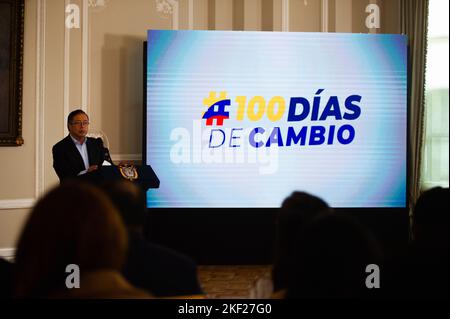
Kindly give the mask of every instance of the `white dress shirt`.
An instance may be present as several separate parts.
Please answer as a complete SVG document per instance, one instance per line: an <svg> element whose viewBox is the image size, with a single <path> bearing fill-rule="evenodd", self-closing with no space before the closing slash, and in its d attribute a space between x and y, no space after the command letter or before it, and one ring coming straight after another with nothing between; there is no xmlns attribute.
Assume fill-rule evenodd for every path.
<svg viewBox="0 0 450 319"><path fill-rule="evenodd" d="M79 152L83 160L85 168L86 169L78 173L78 175L86 174L89 167L89 161L86 142L87 141L87 137L85 137L83 142L81 143L71 135L70 136L71 138Z"/></svg>

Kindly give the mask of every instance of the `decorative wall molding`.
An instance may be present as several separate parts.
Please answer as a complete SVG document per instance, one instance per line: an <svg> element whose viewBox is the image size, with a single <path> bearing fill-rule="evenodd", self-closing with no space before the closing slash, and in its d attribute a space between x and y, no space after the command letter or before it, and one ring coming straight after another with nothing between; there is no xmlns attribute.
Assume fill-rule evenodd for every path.
<svg viewBox="0 0 450 319"><path fill-rule="evenodd" d="M14 248L1 248L0 251L0 257L10 261L13 261L15 257L15 253L16 249Z"/></svg>
<svg viewBox="0 0 450 319"><path fill-rule="evenodd" d="M64 117L63 122L64 124L66 119L69 113L70 107L69 109L70 87L70 30L72 30L65 25L64 40L64 71L63 87L64 85L63 93L64 109L63 115ZM70 0L65 0L65 9L70 4ZM65 135L68 133L67 126L63 124Z"/></svg>
<svg viewBox="0 0 450 319"><path fill-rule="evenodd" d="M97 12L101 11L106 8L107 4L110 0L88 0L88 4L89 8L91 8L92 11Z"/></svg>
<svg viewBox="0 0 450 319"><path fill-rule="evenodd" d="M46 58L45 54L46 48L46 0L38 0L37 4L36 35L36 71L35 92L36 96L35 101L36 120L35 127L35 145L36 149L35 156L35 197L38 198L44 191L45 162L44 157L44 140L45 136L44 131L45 119L44 115L45 95L45 78Z"/></svg>
<svg viewBox="0 0 450 319"><path fill-rule="evenodd" d="M0 209L25 209L32 208L37 199L34 198L23 198L19 199L4 199L0 200Z"/></svg>
<svg viewBox="0 0 450 319"><path fill-rule="evenodd" d="M282 31L287 32L289 31L289 0L282 0L281 21L282 27Z"/></svg>
<svg viewBox="0 0 450 319"><path fill-rule="evenodd" d="M189 30L193 30L194 28L194 0L188 0L188 28Z"/></svg>
<svg viewBox="0 0 450 319"><path fill-rule="evenodd" d="M179 4L177 0L167 0L172 6L173 7L172 24L172 29L174 30L178 30L179 28Z"/></svg>
<svg viewBox="0 0 450 319"><path fill-rule="evenodd" d="M173 14L173 9L172 4L170 1L166 0L155 0L156 10L159 14L165 17L167 16L167 17Z"/></svg>
<svg viewBox="0 0 450 319"><path fill-rule="evenodd" d="M178 30L179 28L179 5L178 0L155 0L156 9L157 13L159 13L161 17L165 18L171 16L172 16L172 29L174 30ZM189 3L189 10L193 4L191 5L192 0Z"/></svg>
<svg viewBox="0 0 450 319"><path fill-rule="evenodd" d="M329 9L329 5L328 0L322 0L322 4L321 21L321 32L328 32L329 29L328 24L329 17L328 15Z"/></svg>
<svg viewBox="0 0 450 319"><path fill-rule="evenodd" d="M379 33L379 29L375 28L371 28L368 33L373 34L377 34ZM370 0L369 2L370 4L374 4L379 5L378 2L378 0Z"/></svg>
<svg viewBox="0 0 450 319"><path fill-rule="evenodd" d="M89 96L88 88L89 86L89 71L88 67L89 49L89 0L83 0L82 19L83 22L82 27L82 89L81 87L82 93L82 104L81 109L89 114L88 110Z"/></svg>

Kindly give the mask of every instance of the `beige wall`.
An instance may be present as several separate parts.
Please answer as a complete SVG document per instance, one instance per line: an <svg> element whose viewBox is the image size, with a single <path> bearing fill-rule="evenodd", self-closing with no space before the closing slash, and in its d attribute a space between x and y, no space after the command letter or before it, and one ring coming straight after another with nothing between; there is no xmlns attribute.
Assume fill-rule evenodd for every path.
<svg viewBox="0 0 450 319"><path fill-rule="evenodd" d="M155 10L155 2L146 0L113 0L108 3L106 8L97 12L93 11L89 14L90 24L90 30L89 48L90 52L89 69L91 73L89 85L89 109L92 125L91 130L103 130L108 136L110 143L110 150L112 154L127 158L134 157L140 157L141 150L142 110L142 92L143 42L146 38L146 29L172 29L172 17L159 15ZM180 19L180 25L187 25L187 19ZM184 10L180 16L185 16L187 12L187 6L183 6Z"/></svg>
<svg viewBox="0 0 450 319"><path fill-rule="evenodd" d="M290 0L289 7L290 14L289 15L289 31L310 32L321 32L321 24L322 20L321 15L322 0Z"/></svg>
<svg viewBox="0 0 450 319"><path fill-rule="evenodd" d="M22 226L24 221L28 215L29 208L33 203L36 194L35 176L36 148L36 122L35 101L36 89L35 85L36 71L36 38L35 34L36 16L36 1L26 1L24 36L23 86L23 131L24 145L20 147L0 147L0 209L0 229L0 248L10 247L14 247L16 237Z"/></svg>
<svg viewBox="0 0 450 319"><path fill-rule="evenodd" d="M165 0L179 5L173 8L174 15L158 12L154 0L104 0L105 7L91 7L82 12L88 0L25 0L25 24L23 110L23 136L26 143L20 147L0 147L0 249L13 247L30 207L41 193L58 184L52 165L51 146L66 135L65 119L69 111L81 107L88 111L92 123L91 130L105 132L109 139L111 152L115 160L127 159L136 160L141 158L142 102L142 42L146 39L146 29L217 29L230 30L323 31L323 19L327 17L329 32L370 32L365 27L365 6L369 3L378 3L381 9L381 32L399 32L399 0ZM68 2L79 5L82 20L80 29L65 29L65 6Z"/></svg>

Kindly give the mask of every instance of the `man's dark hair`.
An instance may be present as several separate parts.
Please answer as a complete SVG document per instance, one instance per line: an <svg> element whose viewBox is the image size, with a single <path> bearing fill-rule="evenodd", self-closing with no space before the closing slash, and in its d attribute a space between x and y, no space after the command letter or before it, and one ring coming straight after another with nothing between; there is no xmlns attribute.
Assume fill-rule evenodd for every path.
<svg viewBox="0 0 450 319"><path fill-rule="evenodd" d="M414 223L413 225L415 241L420 242L424 240L435 240L440 244L448 243L449 207L449 188L435 187L422 193L418 199L414 208L413 214L414 218Z"/></svg>
<svg viewBox="0 0 450 319"><path fill-rule="evenodd" d="M72 111L68 116L67 120L67 124L70 124L75 116L81 114L83 114L87 116L89 120L89 115L88 117L87 113L80 109L79 109Z"/></svg>
<svg viewBox="0 0 450 319"><path fill-rule="evenodd" d="M120 270L126 259L128 243L125 227L117 210L102 190L79 181L68 181L50 191L36 203L22 231L17 247L14 267L13 282L14 295L18 298L35 298L46 297L51 294L67 291L65 283L67 275L64 270L68 264L77 264L81 270L86 272L107 269ZM73 200L76 195L76 204L67 204Z"/></svg>
<svg viewBox="0 0 450 319"><path fill-rule="evenodd" d="M110 198L113 203L119 211L126 226L130 227L143 227L146 221L146 214L147 210L145 193L136 185L129 181L122 180L105 183L102 188Z"/></svg>
<svg viewBox="0 0 450 319"><path fill-rule="evenodd" d="M294 252L288 269L287 298L367 298L374 295L365 285L366 274L365 270L367 265L374 264L379 265L382 257L378 243L369 231L357 222L345 216L334 214L329 214L320 216L307 225L294 241Z"/></svg>
<svg viewBox="0 0 450 319"><path fill-rule="evenodd" d="M449 216L449 188L435 187L422 193L418 199L414 208L414 216L415 222L420 224L427 225L439 225L448 224Z"/></svg>
<svg viewBox="0 0 450 319"><path fill-rule="evenodd" d="M287 274L287 270L289 266L294 249L294 245L295 239L300 231L309 223L314 219L321 215L330 213L331 209L325 201L318 197L304 192L295 191L287 198L283 202L277 217L275 248L272 274L275 290L281 290L286 288L288 281Z"/></svg>

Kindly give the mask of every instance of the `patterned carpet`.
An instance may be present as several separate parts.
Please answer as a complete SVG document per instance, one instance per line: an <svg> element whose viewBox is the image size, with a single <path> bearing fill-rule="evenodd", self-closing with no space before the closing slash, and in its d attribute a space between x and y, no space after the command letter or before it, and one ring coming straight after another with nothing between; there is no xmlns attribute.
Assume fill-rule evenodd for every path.
<svg viewBox="0 0 450 319"><path fill-rule="evenodd" d="M199 278L202 287L208 298L219 299L261 298L267 298L271 292L271 283L270 279L271 267L266 265L261 265L216 266L198 266Z"/></svg>

